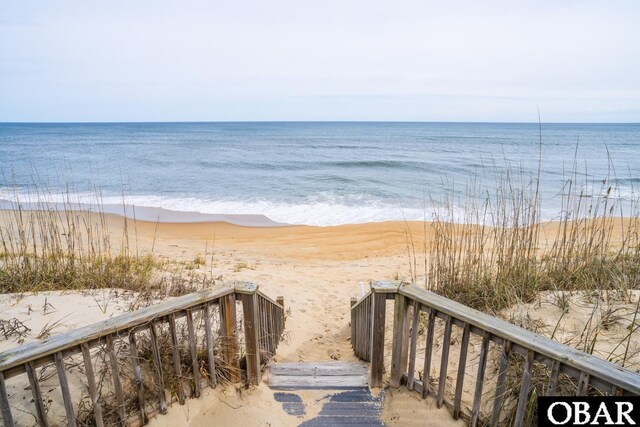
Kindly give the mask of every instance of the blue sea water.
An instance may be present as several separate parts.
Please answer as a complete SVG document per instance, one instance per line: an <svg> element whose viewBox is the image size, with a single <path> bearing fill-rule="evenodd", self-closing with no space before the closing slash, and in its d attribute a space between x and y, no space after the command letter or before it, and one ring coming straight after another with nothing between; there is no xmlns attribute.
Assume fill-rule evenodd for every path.
<svg viewBox="0 0 640 427"><path fill-rule="evenodd" d="M38 198L35 182L41 190L46 186L47 198L60 202L71 195L73 200L90 203L99 191L103 205L128 204L188 212L263 215L274 221L292 224L329 225L376 221L429 219L433 209L441 205L444 193L455 196L452 208L462 210L469 201L467 186L472 180L486 182L489 193L496 176L504 176L510 168L515 180L523 170L525 177L536 174L539 164L542 220L558 218L562 205L562 193L575 168L581 190L597 197L601 195L602 182L608 178L605 187L612 186L611 198L623 204L635 197L640 180L640 124L542 124L541 134L537 123L521 124L494 123L236 122L228 123L0 124L0 199L11 201Z"/></svg>

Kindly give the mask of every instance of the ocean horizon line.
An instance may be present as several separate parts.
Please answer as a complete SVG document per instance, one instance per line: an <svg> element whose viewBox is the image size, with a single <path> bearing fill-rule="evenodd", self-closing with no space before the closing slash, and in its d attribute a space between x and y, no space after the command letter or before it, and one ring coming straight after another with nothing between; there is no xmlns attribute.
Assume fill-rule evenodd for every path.
<svg viewBox="0 0 640 427"><path fill-rule="evenodd" d="M0 121L0 125L28 124L39 125L70 125L77 124L81 125L102 124L204 124L263 123L286 124L294 123L325 124L365 124L369 123L376 124L448 124L461 125L466 124L475 125L492 124L507 125L511 124L516 125L544 125L548 124L557 125L640 125L640 121L636 122L616 121L603 122L589 121L474 121L431 121L427 120L423 121L419 120L196 120L192 121L178 120L174 121L170 120L164 120L154 121L150 120L136 121L95 121Z"/></svg>

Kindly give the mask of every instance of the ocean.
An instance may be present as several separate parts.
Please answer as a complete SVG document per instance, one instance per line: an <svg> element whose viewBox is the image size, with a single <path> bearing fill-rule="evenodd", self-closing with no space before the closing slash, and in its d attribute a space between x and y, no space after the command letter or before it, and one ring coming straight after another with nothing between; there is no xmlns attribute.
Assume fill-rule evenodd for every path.
<svg viewBox="0 0 640 427"><path fill-rule="evenodd" d="M527 123L265 122L213 123L0 124L0 202L5 207L18 202L27 204L43 197L52 202L70 201L89 205L98 199L107 212L129 204L152 218L158 211L142 207L167 209L166 220L199 220L226 218L242 224L242 214L285 224L332 225L378 221L431 219L433 212L446 206L463 218L465 208L474 198L481 202L494 189L495 179L511 173L512 180L526 183L540 169L541 220L557 219L562 213L562 193L571 181L587 197L602 197L610 185L609 197L623 207L636 198L640 177L640 124L545 124ZM482 191L467 190L473 181Z"/></svg>

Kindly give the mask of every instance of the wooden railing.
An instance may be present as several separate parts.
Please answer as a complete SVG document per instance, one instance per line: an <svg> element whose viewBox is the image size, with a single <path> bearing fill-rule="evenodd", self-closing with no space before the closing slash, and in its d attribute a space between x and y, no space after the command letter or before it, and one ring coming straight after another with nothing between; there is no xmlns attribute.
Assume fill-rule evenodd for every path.
<svg viewBox="0 0 640 427"><path fill-rule="evenodd" d="M640 375L603 360L417 287L388 282L379 282L371 286L371 291L360 300L352 304L352 345L357 356L371 362L370 386L382 387L384 370L386 299L394 299L393 329L389 383L394 388L402 384L426 397L431 393L437 400L437 406L447 405L455 419L462 417L472 426L482 424L519 426L532 423L532 419L524 416L533 412L529 406L532 401L532 375L542 375L546 381L543 394L556 396L560 391L560 382L564 393L570 390L573 395L599 394L610 395L640 395ZM454 327L460 329L461 334L454 390L452 396L446 394L447 376ZM493 376L492 402L481 407L485 387L487 362L492 355L497 374ZM516 398L507 405L504 400L507 393L507 376L515 372L520 379ZM435 340L435 322L442 322L439 371L437 378L432 373L432 361L438 367L434 354L438 344ZM462 397L466 377L473 377L475 384L469 410L463 410ZM469 375L466 371L471 340L477 341L477 369ZM424 355L421 367L416 367L418 345L421 349L424 342ZM427 336L419 337L420 322Z"/></svg>
<svg viewBox="0 0 640 427"><path fill-rule="evenodd" d="M372 308L372 303L373 299L371 291L358 301L352 298L351 317L351 329L352 345L355 355L362 360L369 362L371 359L371 333L362 333L365 331L371 332Z"/></svg>
<svg viewBox="0 0 640 427"><path fill-rule="evenodd" d="M239 283L231 287L222 287L179 297L41 341L23 345L0 354L0 407L3 425L8 427L17 424L11 407L25 401L25 396L20 400L17 391L11 399L8 390L12 379L20 384L27 382L23 375L27 377L33 403L31 411L20 408L20 414L32 413L40 426L60 423L49 419L50 409L43 396L41 382L48 381L38 377L45 369L53 367L61 393L64 406L65 422L70 426L77 426L79 406L82 397L77 393L87 393L90 401L90 413L85 415L98 426L113 424L124 425L144 425L151 414L167 412L167 402L174 399L184 405L186 396L199 397L204 379L211 388L216 386L218 374L223 373L228 381L239 382L243 375L247 382L257 384L260 380L260 363L274 354L284 328L284 310L282 297L279 303L268 298L253 283ZM70 387L70 371L81 372L86 387ZM246 360L246 371L241 370L240 358L243 353ZM242 304L242 317L236 315L237 301ZM129 378L130 388L122 383ZM132 406L136 414L130 415Z"/></svg>

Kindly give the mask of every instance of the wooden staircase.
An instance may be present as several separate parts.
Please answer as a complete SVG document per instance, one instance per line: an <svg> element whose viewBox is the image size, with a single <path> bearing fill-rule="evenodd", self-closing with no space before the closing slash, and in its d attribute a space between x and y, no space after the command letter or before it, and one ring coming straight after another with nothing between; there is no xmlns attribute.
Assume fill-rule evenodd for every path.
<svg viewBox="0 0 640 427"><path fill-rule="evenodd" d="M383 400L383 393L373 396L368 386L368 370L366 365L358 363L342 362L318 362L314 363L273 363L268 368L266 374L269 387L279 391L274 394L275 399L282 404L284 410L291 415L301 417L301 426L308 427L331 426L385 426L380 417ZM319 412L315 417L305 420L306 406L301 396L294 391L317 390L323 403Z"/></svg>

